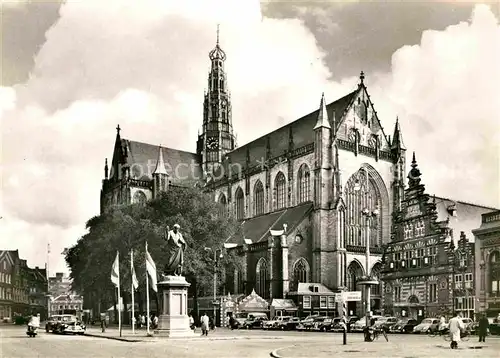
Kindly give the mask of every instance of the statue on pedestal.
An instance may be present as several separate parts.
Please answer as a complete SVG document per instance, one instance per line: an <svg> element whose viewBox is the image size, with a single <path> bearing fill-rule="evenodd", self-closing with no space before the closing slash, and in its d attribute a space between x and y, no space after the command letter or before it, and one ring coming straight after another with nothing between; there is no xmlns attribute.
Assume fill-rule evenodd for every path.
<svg viewBox="0 0 500 358"><path fill-rule="evenodd" d="M165 234L164 239L167 243L167 252L168 258L166 266L165 264L164 274L165 276L172 275L178 276L182 275L182 271L184 260L184 252L186 248L186 243L180 231L180 225L175 224L172 231L167 225Z"/></svg>

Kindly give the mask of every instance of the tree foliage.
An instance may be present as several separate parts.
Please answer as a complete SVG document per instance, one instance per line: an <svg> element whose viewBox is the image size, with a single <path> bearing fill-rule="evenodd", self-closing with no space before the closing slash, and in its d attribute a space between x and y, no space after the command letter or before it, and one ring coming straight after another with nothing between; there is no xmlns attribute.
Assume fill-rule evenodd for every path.
<svg viewBox="0 0 500 358"><path fill-rule="evenodd" d="M87 223L88 233L78 240L76 244L67 251L66 261L71 271L73 289L82 294L97 293L106 303L113 302L114 288L110 280L111 267L118 251L120 256L120 269L121 291L131 292L130 250L134 250L134 266L141 290L144 290L146 274L145 265L145 247L147 242L148 250L156 264L158 274L161 274L167 261L166 252L165 230L168 225L171 229L176 222L181 226L181 232L187 243L184 261L184 275L196 281L198 295L211 294L214 268L218 269L221 274L225 261L232 259L230 255L224 255L224 259L218 259L223 251L223 244L227 238L236 233L239 227L234 219L228 215L219 215L219 207L210 196L194 188L174 188L157 199L141 205L137 204L117 209L103 215L91 218ZM214 265L212 253L216 250L219 265ZM204 249L211 247L212 251Z"/></svg>

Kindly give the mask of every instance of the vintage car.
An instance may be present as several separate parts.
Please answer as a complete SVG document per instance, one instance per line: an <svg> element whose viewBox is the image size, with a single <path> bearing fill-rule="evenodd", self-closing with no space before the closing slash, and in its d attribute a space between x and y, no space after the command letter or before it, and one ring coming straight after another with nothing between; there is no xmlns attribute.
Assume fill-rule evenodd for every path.
<svg viewBox="0 0 500 358"><path fill-rule="evenodd" d="M72 315L64 314L66 315L54 315L49 318L46 323L45 328L46 332L49 332L63 334L67 333L84 335L86 327L76 316Z"/></svg>
<svg viewBox="0 0 500 358"><path fill-rule="evenodd" d="M312 329L314 325L315 319L319 317L319 315L310 315L303 319L297 327L298 330L308 330Z"/></svg>
<svg viewBox="0 0 500 358"><path fill-rule="evenodd" d="M397 321L396 324L392 325L389 329L390 332L397 333L409 333L413 332L414 327L418 325L418 321L414 319L406 317Z"/></svg>
<svg viewBox="0 0 500 358"><path fill-rule="evenodd" d="M273 320L265 321L262 326L263 329L282 329L281 326L282 325L287 322L293 317L290 316L276 316Z"/></svg>
<svg viewBox="0 0 500 358"><path fill-rule="evenodd" d="M414 327L413 332L418 334L421 333L427 333L436 327L440 323L440 319L436 318L425 318L421 323Z"/></svg>
<svg viewBox="0 0 500 358"><path fill-rule="evenodd" d="M362 332L365 330L366 326L366 316L360 319L353 324L350 329L352 333L353 332ZM373 319L375 320L375 325L380 318L384 318L382 316L378 315L373 315L372 318Z"/></svg>
<svg viewBox="0 0 500 358"><path fill-rule="evenodd" d="M385 317L382 317L375 322L374 327L378 329L382 329L383 328L386 332L390 331L390 328L397 323L398 319L396 317L389 316Z"/></svg>
<svg viewBox="0 0 500 358"><path fill-rule="evenodd" d="M300 322L300 318L296 317L291 317L290 319L285 322L282 322L280 323L278 328L284 330L296 330L301 321Z"/></svg>

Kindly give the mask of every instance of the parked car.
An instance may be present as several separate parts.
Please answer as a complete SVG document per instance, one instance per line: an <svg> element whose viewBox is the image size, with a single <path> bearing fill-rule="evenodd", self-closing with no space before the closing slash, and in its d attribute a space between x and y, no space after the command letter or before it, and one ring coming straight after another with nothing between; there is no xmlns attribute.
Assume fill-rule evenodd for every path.
<svg viewBox="0 0 500 358"><path fill-rule="evenodd" d="M267 317L259 316L257 317L251 316L245 320L242 325L241 328L247 329L262 328L265 323L268 322Z"/></svg>
<svg viewBox="0 0 500 358"><path fill-rule="evenodd" d="M320 324L320 327L319 327L321 331L332 331L335 326L342 322L342 318L339 317L335 318L329 318L331 317L327 318Z"/></svg>
<svg viewBox="0 0 500 358"><path fill-rule="evenodd" d="M357 321L352 325L351 326L351 331L354 332L363 332L366 327L366 317L367 316L363 317ZM371 319L375 319L375 324L380 318L384 318L383 317L379 315L375 315L371 317L373 318Z"/></svg>
<svg viewBox="0 0 500 358"><path fill-rule="evenodd" d="M285 322L286 322L292 318L291 316L278 316L271 320L266 321L262 324L262 328L265 329L277 329L281 327L279 326Z"/></svg>
<svg viewBox="0 0 500 358"><path fill-rule="evenodd" d="M314 319L314 321L312 327L313 330L321 330L321 328L325 320L330 319L331 319L331 317L323 316L319 316Z"/></svg>
<svg viewBox="0 0 500 358"><path fill-rule="evenodd" d="M77 334L85 334L86 327L76 316L72 315L54 315L47 321L45 329L47 333L48 332L64 334L66 333Z"/></svg>
<svg viewBox="0 0 500 358"><path fill-rule="evenodd" d="M290 319L285 322L280 323L279 328L283 330L296 330L301 321L300 322L300 318L296 317L291 317Z"/></svg>
<svg viewBox="0 0 500 358"><path fill-rule="evenodd" d="M413 332L414 327L418 324L417 320L406 317L401 319L400 319L393 325L389 328L389 331L395 333L409 333Z"/></svg>
<svg viewBox="0 0 500 358"><path fill-rule="evenodd" d="M300 323L297 328L299 330L311 330L313 327L315 318L319 317L319 315L311 315L309 316L308 316L300 322Z"/></svg>
<svg viewBox="0 0 500 358"><path fill-rule="evenodd" d="M347 331L350 332L351 332L351 326L355 324L359 319L359 317L357 316L351 316L348 318L347 327Z"/></svg>
<svg viewBox="0 0 500 358"><path fill-rule="evenodd" d="M418 334L421 333L428 333L432 328L432 326L439 325L440 321L439 319L435 318L425 318L421 323L414 327L413 332Z"/></svg>
<svg viewBox="0 0 500 358"><path fill-rule="evenodd" d="M386 332L390 331L390 328L397 323L398 319L395 317L389 316L387 317L382 317L376 321L375 325L373 326L376 328L383 328Z"/></svg>
<svg viewBox="0 0 500 358"><path fill-rule="evenodd" d="M256 319L257 318L259 318L267 320L267 314L262 312L240 312L235 314L235 319L237 323L238 324L236 324L238 328L245 328L245 324L247 320L252 321Z"/></svg>

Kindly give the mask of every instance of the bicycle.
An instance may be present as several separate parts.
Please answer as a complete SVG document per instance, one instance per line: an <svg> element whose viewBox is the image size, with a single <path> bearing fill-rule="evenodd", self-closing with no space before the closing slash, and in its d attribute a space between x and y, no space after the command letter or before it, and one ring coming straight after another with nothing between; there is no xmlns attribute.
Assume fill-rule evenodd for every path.
<svg viewBox="0 0 500 358"><path fill-rule="evenodd" d="M449 332L447 328L439 330L438 329L428 330L427 335L430 337L440 336L444 336L449 335Z"/></svg>
<svg viewBox="0 0 500 358"><path fill-rule="evenodd" d="M469 340L471 333L469 330L465 330L460 333L461 341L467 342ZM451 337L449 333L443 336L444 340L448 342L451 341Z"/></svg>
<svg viewBox="0 0 500 358"><path fill-rule="evenodd" d="M388 337L386 332L385 329L381 328L370 328L369 330L370 338L371 342L372 342L378 339L382 333L387 343L388 341Z"/></svg>

